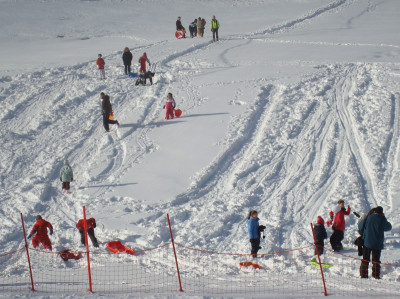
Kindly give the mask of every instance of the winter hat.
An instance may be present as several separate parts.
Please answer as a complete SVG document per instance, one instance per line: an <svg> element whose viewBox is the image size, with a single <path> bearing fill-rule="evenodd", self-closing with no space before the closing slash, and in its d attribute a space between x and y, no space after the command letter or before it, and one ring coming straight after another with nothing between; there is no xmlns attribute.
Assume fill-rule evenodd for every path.
<svg viewBox="0 0 400 299"><path fill-rule="evenodd" d="M144 51L143 56L146 56L147 57L146 51L145 53Z"/></svg>
<svg viewBox="0 0 400 299"><path fill-rule="evenodd" d="M326 224L325 223L324 219L320 216L319 215L317 219L317 223L318 223L322 225Z"/></svg>
<svg viewBox="0 0 400 299"><path fill-rule="evenodd" d="M66 159L63 161L64 165L69 165L69 161Z"/></svg>
<svg viewBox="0 0 400 299"><path fill-rule="evenodd" d="M102 54L98 54L98 56L102 56Z"/></svg>
<svg viewBox="0 0 400 299"><path fill-rule="evenodd" d="M330 217L333 217L334 216L334 212L332 210L329 214Z"/></svg>
<svg viewBox="0 0 400 299"><path fill-rule="evenodd" d="M383 208L380 206L379 206L375 208L375 213L379 214L383 214Z"/></svg>
<svg viewBox="0 0 400 299"><path fill-rule="evenodd" d="M37 215L36 218L36 220L42 219L41 215Z"/></svg>

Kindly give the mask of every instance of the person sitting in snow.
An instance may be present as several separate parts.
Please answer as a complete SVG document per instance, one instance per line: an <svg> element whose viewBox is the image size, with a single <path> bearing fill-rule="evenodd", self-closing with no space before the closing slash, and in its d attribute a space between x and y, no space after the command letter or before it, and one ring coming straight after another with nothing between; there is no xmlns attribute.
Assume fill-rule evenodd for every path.
<svg viewBox="0 0 400 299"><path fill-rule="evenodd" d="M259 225L258 211L254 210L253 210L249 212L247 225L251 247L251 253L253 256L253 258L257 258L257 253L260 248L260 241L261 233L265 228L265 226Z"/></svg>
<svg viewBox="0 0 400 299"><path fill-rule="evenodd" d="M89 236L91 240L94 247L99 247L99 245L94 233L94 228L96 228L96 220L93 218L89 218L91 219L86 219L87 233ZM80 219L76 225L77 229L78 229L81 236L81 242L84 246L86 244L85 241L86 241L85 238L84 223L85 223L84 219Z"/></svg>
<svg viewBox="0 0 400 299"><path fill-rule="evenodd" d="M173 119L174 117L174 110L176 106L176 103L174 99L173 98L172 93L168 93L166 100L166 102L163 108L166 109L166 114L165 119Z"/></svg>
<svg viewBox="0 0 400 299"><path fill-rule="evenodd" d="M314 233L316 241L316 244L314 245L318 245L318 254L316 248L315 250L315 255L320 254L318 255L322 255L324 250L324 239L327 239L327 233L324 224L324 219L320 216L317 217L317 222L314 226Z"/></svg>
<svg viewBox="0 0 400 299"><path fill-rule="evenodd" d="M66 158L63 162L64 165L63 166L60 171L60 181L62 181L62 194L69 193L70 187L70 182L74 181L73 180L73 171L70 165L69 166L69 162Z"/></svg>
<svg viewBox="0 0 400 299"><path fill-rule="evenodd" d="M344 216L349 215L351 210L349 204L346 211L343 200L339 200L338 203L340 210L335 213L335 217L333 223L332 228L334 231L330 238L330 242L333 250L337 252L343 249L343 246L341 242L344 238L345 222Z"/></svg>
<svg viewBox="0 0 400 299"><path fill-rule="evenodd" d="M38 247L41 242L43 246L46 249L52 250L52 247L51 242L49 238L47 229L49 229L51 236L53 233L53 228L51 224L43 219L40 215L36 216L36 220L37 220L32 229L28 238L29 240L33 235L32 244L34 248Z"/></svg>
<svg viewBox="0 0 400 299"><path fill-rule="evenodd" d="M185 35L186 31L181 22L181 17L179 16L176 22L176 29L177 31L180 30L184 33L183 38L187 38L186 37Z"/></svg>

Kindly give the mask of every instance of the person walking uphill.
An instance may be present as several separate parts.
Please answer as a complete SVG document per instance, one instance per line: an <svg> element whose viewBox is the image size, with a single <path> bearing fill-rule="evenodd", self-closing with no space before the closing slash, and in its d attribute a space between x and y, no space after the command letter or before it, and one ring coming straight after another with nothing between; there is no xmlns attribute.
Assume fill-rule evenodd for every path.
<svg viewBox="0 0 400 299"><path fill-rule="evenodd" d="M69 193L70 187L70 182L74 181L73 180L73 171L70 165L69 166L69 162L67 159L63 161L63 165L64 164L60 171L60 179L62 182L62 194Z"/></svg>
<svg viewBox="0 0 400 299"><path fill-rule="evenodd" d="M37 216L36 217L36 222L33 227L28 238L29 240L33 235L32 243L34 248L38 247L40 242L43 246L46 249L52 250L52 247L51 242L49 238L47 229L49 229L51 236L53 233L53 228L51 224L45 220L39 215Z"/></svg>
<svg viewBox="0 0 400 299"><path fill-rule="evenodd" d="M260 248L260 237L261 231L265 230L265 226L259 225L258 211L253 210L249 212L247 225L251 247L251 254L253 255L253 259L257 257L257 253Z"/></svg>
<svg viewBox="0 0 400 299"><path fill-rule="evenodd" d="M138 62L140 65L140 72L141 72L145 73L146 71L146 63L147 61L150 67L151 65L151 64L148 58L147 59L147 55L145 51L142 56L139 58Z"/></svg>
<svg viewBox="0 0 400 299"><path fill-rule="evenodd" d="M98 59L96 61L96 65L97 63L100 79L100 80L105 79L106 79L105 75L105 71L104 68L105 62L103 58L102 60L102 54L98 54Z"/></svg>
<svg viewBox="0 0 400 299"><path fill-rule="evenodd" d="M372 276L377 279L380 279L380 261L381 251L384 247L384 232L392 229L391 223L387 221L383 212L383 208L379 206L375 208L374 213L369 215L359 223L358 228L362 231L364 242L363 255L363 259L361 263L360 270L361 278L368 278L368 272L369 262L371 259L371 253L372 255L372 260L373 264L372 269Z"/></svg>
<svg viewBox="0 0 400 299"><path fill-rule="evenodd" d="M131 71L131 64L133 57L133 56L128 47L126 47L122 56L122 58L125 68L125 75L128 75Z"/></svg>
<svg viewBox="0 0 400 299"><path fill-rule="evenodd" d="M211 21L211 25L210 23L211 30L213 33L213 42L218 41L218 30L220 26L219 21L218 23L218 19L217 21L214 15Z"/></svg>
<svg viewBox="0 0 400 299"><path fill-rule="evenodd" d="M174 117L174 111L173 111L176 106L176 103L174 99L173 98L172 93L168 93L166 100L166 102L163 108L166 109L166 114L165 119L173 119Z"/></svg>
<svg viewBox="0 0 400 299"><path fill-rule="evenodd" d="M117 124L119 127L119 122L116 120L110 120L109 118L113 111L112 112L112 107L110 101L110 99L108 95L106 95L102 92L100 95L100 96L102 99L102 105L103 123L104 127L106 131L106 132L110 132L109 128L109 124Z"/></svg>
<svg viewBox="0 0 400 299"><path fill-rule="evenodd" d="M93 218L89 218L91 219L86 219L87 232L91 240L94 247L99 247L99 245L97 239L94 234L94 228L96 228L96 220ZM86 241L85 238L84 223L85 223L84 219L80 219L76 225L77 229L78 229L81 236L81 242L84 246L86 244L85 241Z"/></svg>
<svg viewBox="0 0 400 299"><path fill-rule="evenodd" d="M340 207L340 211L338 211L335 215L335 217L333 223L332 228L334 231L330 238L330 242L333 250L337 252L343 249L343 246L341 242L344 238L345 222L344 216L349 215L351 210L349 205L346 212L346 210L344 207L344 201L339 199L338 203Z"/></svg>

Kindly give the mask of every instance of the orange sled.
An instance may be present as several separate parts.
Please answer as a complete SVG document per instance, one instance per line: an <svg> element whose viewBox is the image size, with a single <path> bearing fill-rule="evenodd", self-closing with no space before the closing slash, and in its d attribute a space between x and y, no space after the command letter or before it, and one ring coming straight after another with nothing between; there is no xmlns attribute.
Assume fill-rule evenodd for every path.
<svg viewBox="0 0 400 299"><path fill-rule="evenodd" d="M76 251L65 250L59 253L61 257L64 261L68 261L70 259L78 260L79 259L82 257L81 253L80 253Z"/></svg>
<svg viewBox="0 0 400 299"><path fill-rule="evenodd" d="M109 115L109 120L114 120L113 113L113 112L112 110L110 117Z"/></svg>
<svg viewBox="0 0 400 299"><path fill-rule="evenodd" d="M201 34L199 28L197 31L197 33L202 37L204 36Z"/></svg>
<svg viewBox="0 0 400 299"><path fill-rule="evenodd" d="M242 267L246 269L251 266L252 266L256 269L262 269L262 267L257 264L256 264L252 262L242 262L240 263L239 264L241 269Z"/></svg>
<svg viewBox="0 0 400 299"><path fill-rule="evenodd" d="M118 253L125 252L129 254L134 255L135 251L130 248L123 245L122 245L121 241L111 241L113 242L108 242L106 245L107 249L113 253Z"/></svg>
<svg viewBox="0 0 400 299"><path fill-rule="evenodd" d="M174 112L176 117L180 117L182 115L182 111L179 109L178 109L174 110Z"/></svg>

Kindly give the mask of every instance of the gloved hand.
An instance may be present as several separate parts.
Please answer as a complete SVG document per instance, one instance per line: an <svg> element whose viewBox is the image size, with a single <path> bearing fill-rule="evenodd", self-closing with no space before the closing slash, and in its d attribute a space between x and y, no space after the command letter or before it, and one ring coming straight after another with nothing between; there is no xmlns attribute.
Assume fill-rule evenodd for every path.
<svg viewBox="0 0 400 299"><path fill-rule="evenodd" d="M33 235L30 234L27 238L28 239L30 239Z"/></svg>
<svg viewBox="0 0 400 299"><path fill-rule="evenodd" d="M264 231L266 227L267 226L260 225L259 227L260 231Z"/></svg>
<svg viewBox="0 0 400 299"><path fill-rule="evenodd" d="M53 233L53 230L50 230L50 235L54 234Z"/></svg>
<svg viewBox="0 0 400 299"><path fill-rule="evenodd" d="M165 109L165 105L164 104L163 109Z"/></svg>
<svg viewBox="0 0 400 299"><path fill-rule="evenodd" d="M96 222L95 223L94 221L93 226L95 229L97 225L96 226Z"/></svg>

